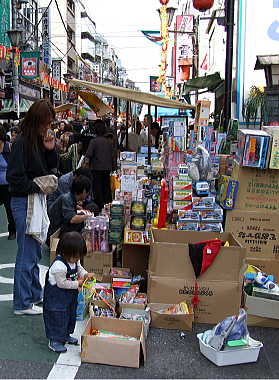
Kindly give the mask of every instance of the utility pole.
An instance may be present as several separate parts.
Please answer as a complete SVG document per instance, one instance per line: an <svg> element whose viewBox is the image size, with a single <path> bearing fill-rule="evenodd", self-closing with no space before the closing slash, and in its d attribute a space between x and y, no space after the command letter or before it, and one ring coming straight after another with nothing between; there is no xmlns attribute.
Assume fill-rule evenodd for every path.
<svg viewBox="0 0 279 380"><path fill-rule="evenodd" d="M229 121L231 118L232 89L232 78L233 56L233 44L234 22L234 6L235 0L225 0L225 8L226 30L227 34L226 43L226 54L225 77L225 91L224 114L224 132L226 132L228 127Z"/></svg>

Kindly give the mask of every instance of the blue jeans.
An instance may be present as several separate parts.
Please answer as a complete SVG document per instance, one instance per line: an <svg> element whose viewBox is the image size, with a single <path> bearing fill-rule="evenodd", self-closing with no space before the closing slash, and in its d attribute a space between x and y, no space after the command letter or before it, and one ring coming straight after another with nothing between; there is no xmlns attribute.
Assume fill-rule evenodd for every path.
<svg viewBox="0 0 279 380"><path fill-rule="evenodd" d="M38 264L42 256L41 248L41 244L30 236L26 234L26 223L27 207L28 197L12 197L11 202L11 207L14 219L16 224L17 240L18 249L17 254L14 275L14 296L13 300L14 304L14 310L22 310L30 308L34 302L39 301L42 297L42 288L39 279L39 268Z"/></svg>

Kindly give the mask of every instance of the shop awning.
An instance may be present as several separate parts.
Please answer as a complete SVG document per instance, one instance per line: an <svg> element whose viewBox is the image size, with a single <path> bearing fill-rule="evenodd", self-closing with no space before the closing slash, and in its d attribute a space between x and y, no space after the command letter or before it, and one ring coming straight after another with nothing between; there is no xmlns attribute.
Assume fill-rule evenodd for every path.
<svg viewBox="0 0 279 380"><path fill-rule="evenodd" d="M171 108L188 109L195 109L195 106L190 105L179 101L172 100L148 93L134 90L127 88L116 86L100 84L74 79L72 79L68 81L71 86L84 88L112 96L118 98L125 99L131 101L135 103L151 105L155 106Z"/></svg>
<svg viewBox="0 0 279 380"><path fill-rule="evenodd" d="M208 91L214 91L223 81L220 76L220 75L217 71L215 74L209 75L203 77L199 77L191 79L183 83L182 96L187 94L192 91L195 91L203 89L208 89Z"/></svg>
<svg viewBox="0 0 279 380"><path fill-rule="evenodd" d="M113 109L111 108L106 104L95 94L91 92L87 91L77 91L78 94L87 104L96 114L98 117L102 117L109 113L113 113Z"/></svg>
<svg viewBox="0 0 279 380"><path fill-rule="evenodd" d="M75 104L67 103L68 104L63 104L59 106L55 107L55 109L54 109L56 113L68 111L76 106Z"/></svg>
<svg viewBox="0 0 279 380"><path fill-rule="evenodd" d="M16 115L12 99L4 99L2 102L3 107L0 112L0 118L5 119L16 119L17 117L17 115ZM27 99L23 98L20 101L20 114L26 113L29 109L30 107L33 103L34 102Z"/></svg>
<svg viewBox="0 0 279 380"><path fill-rule="evenodd" d="M255 68L253 69L258 70L263 69L266 67L264 66L273 65L279 65L279 56L278 54L276 55L258 55L257 58L255 66Z"/></svg>

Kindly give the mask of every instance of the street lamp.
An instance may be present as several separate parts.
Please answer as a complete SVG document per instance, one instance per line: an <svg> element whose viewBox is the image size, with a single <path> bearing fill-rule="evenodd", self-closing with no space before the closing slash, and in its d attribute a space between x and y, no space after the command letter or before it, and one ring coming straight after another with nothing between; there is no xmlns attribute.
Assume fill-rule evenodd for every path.
<svg viewBox="0 0 279 380"><path fill-rule="evenodd" d="M19 87L19 75L18 66L15 61L16 55L16 50L20 45L21 40L22 32L21 30L20 30L15 29L7 31L7 33L9 38L12 46L12 54L14 70L13 71L13 102L16 114L18 119L20 118L20 108Z"/></svg>

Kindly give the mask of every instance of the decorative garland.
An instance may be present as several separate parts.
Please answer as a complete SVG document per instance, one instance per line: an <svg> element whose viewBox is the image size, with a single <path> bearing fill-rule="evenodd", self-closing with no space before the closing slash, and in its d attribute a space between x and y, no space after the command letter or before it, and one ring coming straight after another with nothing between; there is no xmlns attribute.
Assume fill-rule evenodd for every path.
<svg viewBox="0 0 279 380"><path fill-rule="evenodd" d="M167 9L166 5L164 5L160 8L161 30L161 58L160 73L159 77L157 81L162 84L162 89L166 96L172 97L173 93L172 91L168 90L166 83L166 72L168 64L167 63L167 58L169 38L168 25L168 16Z"/></svg>

